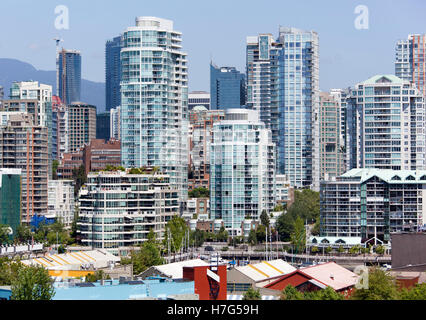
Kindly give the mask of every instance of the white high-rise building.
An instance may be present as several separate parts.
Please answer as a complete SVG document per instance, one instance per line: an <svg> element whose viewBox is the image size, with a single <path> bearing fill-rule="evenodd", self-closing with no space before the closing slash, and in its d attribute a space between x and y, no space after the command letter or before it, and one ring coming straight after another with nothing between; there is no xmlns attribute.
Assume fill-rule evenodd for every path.
<svg viewBox="0 0 426 320"><path fill-rule="evenodd" d="M123 35L121 54L121 121L122 165L126 167L156 166L169 175L171 183L179 190L181 203L187 200L188 170L188 101L187 56L182 50L182 34L174 30L172 21L154 17L138 17L136 21L136 26L127 28Z"/></svg>
<svg viewBox="0 0 426 320"><path fill-rule="evenodd" d="M40 84L36 81L28 81L26 82L14 82L10 90L10 100L37 100L38 104L33 109L29 110L6 110L9 111L17 111L28 112L33 114L34 125L49 127L51 122L52 102L52 86L44 84Z"/></svg>
<svg viewBox="0 0 426 320"><path fill-rule="evenodd" d="M111 108L110 113L110 138L115 138L113 139L121 140L121 117L120 119L121 112L121 108L122 107L118 106L114 108Z"/></svg>
<svg viewBox="0 0 426 320"><path fill-rule="evenodd" d="M275 205L275 145L272 141L271 131L265 127L264 123L259 120L259 112L255 110L239 109L227 109L224 120L213 124L213 140L211 144L210 179L210 201L211 219L216 220L223 220L226 228L232 236L241 235L241 225L245 218L259 220L263 209L270 213Z"/></svg>
<svg viewBox="0 0 426 320"><path fill-rule="evenodd" d="M348 140L347 147L350 148L349 159L350 168L368 168L402 170L426 170L425 127L425 120L426 114L424 98L414 84L393 75L376 75L365 81L358 83L351 91L347 107Z"/></svg>

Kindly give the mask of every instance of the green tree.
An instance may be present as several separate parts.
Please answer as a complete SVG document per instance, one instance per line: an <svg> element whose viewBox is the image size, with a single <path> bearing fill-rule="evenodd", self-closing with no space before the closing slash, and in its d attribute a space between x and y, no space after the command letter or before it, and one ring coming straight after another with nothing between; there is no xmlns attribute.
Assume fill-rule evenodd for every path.
<svg viewBox="0 0 426 320"><path fill-rule="evenodd" d="M295 249L296 253L299 253L304 251L306 243L306 231L303 220L299 217L298 216L294 222L294 226L293 231L291 234L291 241L296 250Z"/></svg>
<svg viewBox="0 0 426 320"><path fill-rule="evenodd" d="M284 206L281 202L280 204L277 204L273 210L275 212L280 212L284 211L286 207L286 203L284 203Z"/></svg>
<svg viewBox="0 0 426 320"><path fill-rule="evenodd" d="M319 252L319 248L317 246L313 246L312 248L311 246L311 253L314 254L318 253Z"/></svg>
<svg viewBox="0 0 426 320"><path fill-rule="evenodd" d="M380 255L383 255L385 252L385 247L381 245L380 245L375 248L375 252Z"/></svg>
<svg viewBox="0 0 426 320"><path fill-rule="evenodd" d="M257 226L256 231L256 235L257 243L261 243L265 242L266 236L266 227L263 225L261 224Z"/></svg>
<svg viewBox="0 0 426 320"><path fill-rule="evenodd" d="M11 243L11 240L9 234L9 226L7 225L0 225L0 244L7 244Z"/></svg>
<svg viewBox="0 0 426 320"><path fill-rule="evenodd" d="M77 242L77 234L78 228L79 212L80 212L78 207L75 207L74 215L72 224L71 225L70 237L68 243L69 245L73 244Z"/></svg>
<svg viewBox="0 0 426 320"><path fill-rule="evenodd" d="M270 219L268 214L266 210L263 210L260 216L260 218L261 224L267 228L269 227L270 223Z"/></svg>
<svg viewBox="0 0 426 320"><path fill-rule="evenodd" d="M190 239L191 237L191 244L195 245L197 247L201 247L205 241L207 236L207 233L203 230L195 229L197 230L191 231Z"/></svg>
<svg viewBox="0 0 426 320"><path fill-rule="evenodd" d="M0 286L7 286L11 285L12 281L18 277L19 270L25 265L21 264L19 260L11 260L7 257L0 257Z"/></svg>
<svg viewBox="0 0 426 320"><path fill-rule="evenodd" d="M252 228L249 233L248 239L248 243L253 246L257 244L257 240L256 231L254 228Z"/></svg>
<svg viewBox="0 0 426 320"><path fill-rule="evenodd" d="M223 242L228 240L229 234L227 230L226 232L226 229L222 226L216 236L216 238L218 241L222 241Z"/></svg>
<svg viewBox="0 0 426 320"><path fill-rule="evenodd" d="M384 271L379 268L370 268L368 275L368 288L355 289L351 297L352 299L357 300L397 300L399 297L398 286L394 278Z"/></svg>
<svg viewBox="0 0 426 320"><path fill-rule="evenodd" d="M169 220L166 226L166 233L164 243L165 245L169 239L169 233L172 241L171 246L171 252L179 252L183 246L185 237L188 230L188 228L184 219L180 217L176 216L175 216L170 220Z"/></svg>
<svg viewBox="0 0 426 320"><path fill-rule="evenodd" d="M288 285L282 292L280 298L280 300L304 300L304 298L303 293L302 293L295 288L294 286L290 285Z"/></svg>
<svg viewBox="0 0 426 320"><path fill-rule="evenodd" d="M59 161L57 160L53 160L52 163L52 178L53 180L57 180L58 179L57 174L57 169L59 165Z"/></svg>
<svg viewBox="0 0 426 320"><path fill-rule="evenodd" d="M316 192L309 189L305 189L301 191L295 190L295 200L288 210L288 213L294 218L301 217L303 221L307 220L308 221L318 221L320 214L320 201L319 192Z"/></svg>
<svg viewBox="0 0 426 320"><path fill-rule="evenodd" d="M16 231L15 237L15 241L22 243L26 242L32 239L33 234L30 227L26 225L19 225Z"/></svg>
<svg viewBox="0 0 426 320"><path fill-rule="evenodd" d="M14 278L11 284L11 289L12 293L11 298L13 300L51 300L55 293L52 280L49 275L47 270L40 266L25 266L19 270L17 278Z"/></svg>
<svg viewBox="0 0 426 320"><path fill-rule="evenodd" d="M261 300L261 295L259 290L257 289L253 289L251 286L245 293L243 296L242 300Z"/></svg>
<svg viewBox="0 0 426 320"><path fill-rule="evenodd" d="M354 245L356 246L352 246L349 250L349 253L352 254L359 254L360 250L361 250L361 246L359 245Z"/></svg>
<svg viewBox="0 0 426 320"><path fill-rule="evenodd" d="M400 300L426 300L426 283L421 283L423 284L417 284L413 287L409 289L405 288L402 289L400 293Z"/></svg>
<svg viewBox="0 0 426 320"><path fill-rule="evenodd" d="M86 182L87 180L87 176L86 174L84 165L82 165L78 168L74 168L72 172L73 176L73 180L75 181L74 189L74 193L76 197L77 196L80 189Z"/></svg>
<svg viewBox="0 0 426 320"><path fill-rule="evenodd" d="M131 254L131 259L133 266L133 270L134 274L139 274L143 272L151 266L160 265L164 263L164 261L161 256L160 251L159 245L156 243L148 240L143 243L139 251L133 251Z"/></svg>
<svg viewBox="0 0 426 320"><path fill-rule="evenodd" d="M343 300L345 299L343 295L339 293L338 293L333 289L331 287L327 287L327 288L319 290L304 293L304 300Z"/></svg>
<svg viewBox="0 0 426 320"><path fill-rule="evenodd" d="M320 234L320 219L318 219L315 223L313 229L311 230L311 234L314 236L319 236Z"/></svg>
<svg viewBox="0 0 426 320"><path fill-rule="evenodd" d="M291 239L291 234L293 233L294 229L294 221L293 217L289 214L287 213L283 213L278 217L277 222L277 230L279 234L280 238L280 240L285 241L290 241Z"/></svg>
<svg viewBox="0 0 426 320"><path fill-rule="evenodd" d="M188 192L188 197L191 198L209 198L210 196L210 192L207 188L203 187L198 187L200 188L195 188L192 190Z"/></svg>

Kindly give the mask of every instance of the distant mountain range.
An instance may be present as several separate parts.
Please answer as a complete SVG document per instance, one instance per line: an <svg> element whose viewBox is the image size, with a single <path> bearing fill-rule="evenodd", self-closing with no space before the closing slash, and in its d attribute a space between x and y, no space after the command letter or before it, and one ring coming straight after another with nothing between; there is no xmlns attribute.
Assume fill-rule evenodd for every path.
<svg viewBox="0 0 426 320"><path fill-rule="evenodd" d="M0 86L4 86L4 98L9 99L9 89L14 81L27 81L32 80L41 83L53 86L53 94L56 94L56 71L48 71L38 70L28 63L13 59L0 58ZM97 106L97 112L100 113L105 110L105 83L95 82L83 79L82 78L81 87L81 101L90 104Z"/></svg>

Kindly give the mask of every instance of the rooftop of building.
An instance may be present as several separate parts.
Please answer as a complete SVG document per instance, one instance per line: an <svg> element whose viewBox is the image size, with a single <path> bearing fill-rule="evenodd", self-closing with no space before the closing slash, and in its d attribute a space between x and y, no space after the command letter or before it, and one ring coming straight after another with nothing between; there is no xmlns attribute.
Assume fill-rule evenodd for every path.
<svg viewBox="0 0 426 320"><path fill-rule="evenodd" d="M390 74L378 74L380 75L376 75L360 83L361 84L376 84L385 83L400 84L404 83L404 80L394 75Z"/></svg>
<svg viewBox="0 0 426 320"><path fill-rule="evenodd" d="M153 272L157 271L158 272L163 276L172 279L182 279L183 277L183 267L206 266L209 264L200 259L192 259L194 260L189 260L167 264L154 266L150 268L149 272Z"/></svg>
<svg viewBox="0 0 426 320"><path fill-rule="evenodd" d="M353 169L345 173L337 178L351 178L359 180L360 184L374 177L376 177L388 183L400 184L401 183L413 183L411 184L426 183L426 170L399 170L385 169L363 168L356 168L358 169Z"/></svg>
<svg viewBox="0 0 426 320"><path fill-rule="evenodd" d="M48 255L41 257L27 260L23 260L22 263L26 265L39 265L44 267L50 270L81 270L81 267L87 265L87 266L91 265L95 268L103 268L108 267L110 262L119 262L120 258L117 257L105 250L99 250L84 251L74 252L69 252L62 254L52 255Z"/></svg>
<svg viewBox="0 0 426 320"><path fill-rule="evenodd" d="M297 269L292 266L286 262L281 259L269 261L264 261L259 263L253 264L249 264L245 266L235 268L242 273L256 282L264 281L270 278L278 277L278 276L290 273Z"/></svg>
<svg viewBox="0 0 426 320"><path fill-rule="evenodd" d="M134 299L138 300L143 299L167 299L170 295L193 294L195 290L193 281L182 281L176 282L172 281L152 280L145 280L138 284L121 284L116 280L111 281L105 281L106 285L102 285L98 282L91 285L90 286L78 287L61 286L61 283L55 283L55 294L52 300L125 300Z"/></svg>
<svg viewBox="0 0 426 320"><path fill-rule="evenodd" d="M356 284L359 278L358 275L339 265L334 262L329 262L320 264L299 269L285 275L279 278L275 281L267 285L266 288L272 287L284 280L296 274L300 274L308 278L310 283L311 282L317 286L323 288L330 287L337 291L352 287Z"/></svg>

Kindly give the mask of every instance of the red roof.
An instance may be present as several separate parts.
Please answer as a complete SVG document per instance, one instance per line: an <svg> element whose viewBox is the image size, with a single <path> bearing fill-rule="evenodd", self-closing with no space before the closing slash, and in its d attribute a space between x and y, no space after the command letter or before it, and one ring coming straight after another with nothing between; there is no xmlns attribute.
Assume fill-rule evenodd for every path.
<svg viewBox="0 0 426 320"><path fill-rule="evenodd" d="M312 279L332 288L336 291L340 291L352 287L357 283L359 276L334 262L329 262L304 268L297 270L280 278L266 286L266 288L273 287L283 281L288 282L289 278L293 277L297 274L301 275L309 279Z"/></svg>

